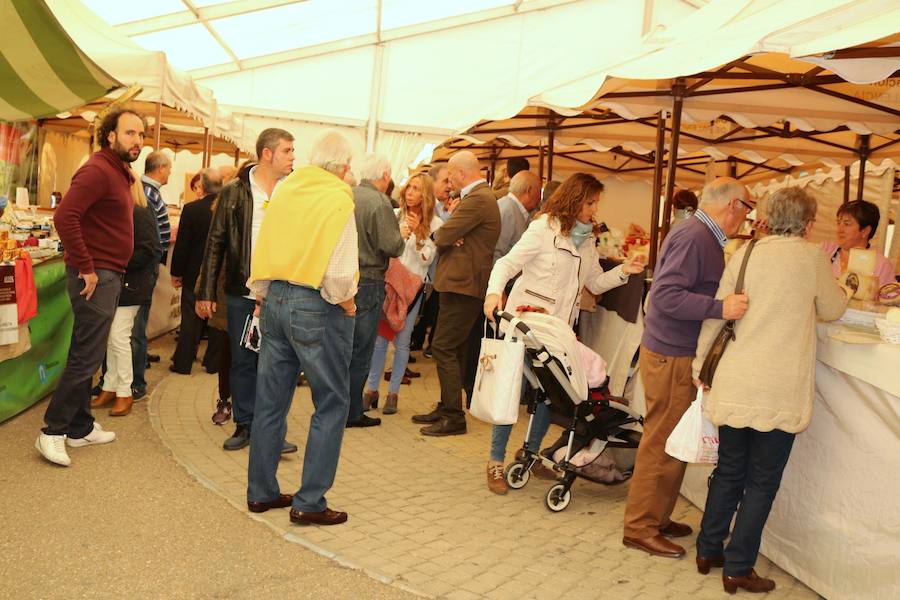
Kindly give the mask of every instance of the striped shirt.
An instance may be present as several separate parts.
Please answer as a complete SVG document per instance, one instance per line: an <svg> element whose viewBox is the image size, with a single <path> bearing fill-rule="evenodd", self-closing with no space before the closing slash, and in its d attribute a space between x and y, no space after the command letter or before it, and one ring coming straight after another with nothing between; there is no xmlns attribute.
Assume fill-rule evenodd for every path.
<svg viewBox="0 0 900 600"><path fill-rule="evenodd" d="M141 175L141 180L143 184L143 189L148 201L148 205L156 216L162 256L162 262L165 262L171 238L171 227L167 210L167 206L162 197L160 190L161 184L157 181L145 175Z"/></svg>
<svg viewBox="0 0 900 600"><path fill-rule="evenodd" d="M702 209L698 209L695 213L695 216L707 226L713 234L720 245L724 249L728 241L727 237L723 231L716 222L707 215Z"/></svg>

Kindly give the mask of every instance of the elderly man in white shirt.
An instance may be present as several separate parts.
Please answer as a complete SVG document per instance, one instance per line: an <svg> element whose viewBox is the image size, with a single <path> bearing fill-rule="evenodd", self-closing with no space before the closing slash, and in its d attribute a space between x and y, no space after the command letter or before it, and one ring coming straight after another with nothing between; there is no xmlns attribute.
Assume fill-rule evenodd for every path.
<svg viewBox="0 0 900 600"><path fill-rule="evenodd" d="M313 143L309 166L297 169L281 183L268 205L252 260L248 288L256 294L262 336L257 381L257 400L252 428L248 475L248 508L252 513L291 506L290 521L301 524L334 525L347 521L347 513L330 509L324 496L334 482L350 400L349 371L353 343L358 275L358 242L352 191L343 180L352 158L348 141L336 131L326 131ZM301 365L310 385L315 409L311 419L299 491L292 495L281 494L276 475L286 420Z"/></svg>
<svg viewBox="0 0 900 600"><path fill-rule="evenodd" d="M519 239L527 228L531 214L539 205L541 198L541 181L537 175L528 171L519 171L510 181L508 194L497 201L501 217L501 232L494 253L494 262L506 255Z"/></svg>

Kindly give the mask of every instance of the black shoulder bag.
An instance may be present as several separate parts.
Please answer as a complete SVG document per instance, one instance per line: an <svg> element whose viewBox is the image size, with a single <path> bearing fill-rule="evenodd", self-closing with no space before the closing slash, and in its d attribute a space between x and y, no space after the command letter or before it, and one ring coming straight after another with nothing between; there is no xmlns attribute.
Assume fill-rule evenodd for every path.
<svg viewBox="0 0 900 600"><path fill-rule="evenodd" d="M699 379L707 387L711 388L714 375L720 360L730 342L736 339L735 332L735 320L727 320L714 340L701 368ZM752 250L757 240L753 239L749 243L741 265L735 288L735 294L743 293L744 279L747 263Z"/></svg>

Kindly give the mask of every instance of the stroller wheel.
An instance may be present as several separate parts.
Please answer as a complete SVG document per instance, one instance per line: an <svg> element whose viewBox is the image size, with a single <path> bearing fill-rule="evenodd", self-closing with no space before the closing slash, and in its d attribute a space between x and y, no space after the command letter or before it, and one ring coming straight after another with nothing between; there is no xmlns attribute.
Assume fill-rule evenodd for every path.
<svg viewBox="0 0 900 600"><path fill-rule="evenodd" d="M513 489L520 489L528 483L531 473L522 462L517 461L510 464L506 470L506 481L509 487Z"/></svg>
<svg viewBox="0 0 900 600"><path fill-rule="evenodd" d="M545 504L548 509L553 512L560 512L567 508L571 500L571 491L567 489L565 484L561 483L557 483L550 488L547 493L545 499Z"/></svg>

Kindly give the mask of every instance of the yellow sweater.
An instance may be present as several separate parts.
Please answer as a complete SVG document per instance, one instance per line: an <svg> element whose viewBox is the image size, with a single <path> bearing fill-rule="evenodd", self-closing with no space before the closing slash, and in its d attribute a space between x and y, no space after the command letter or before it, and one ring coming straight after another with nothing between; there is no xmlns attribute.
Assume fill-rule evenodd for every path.
<svg viewBox="0 0 900 600"><path fill-rule="evenodd" d="M266 208L258 239L252 254L250 281L286 281L315 288L320 287L331 256L349 218L353 218L354 206L352 192L347 184L332 174L318 167L306 166L295 170L279 184Z"/></svg>

